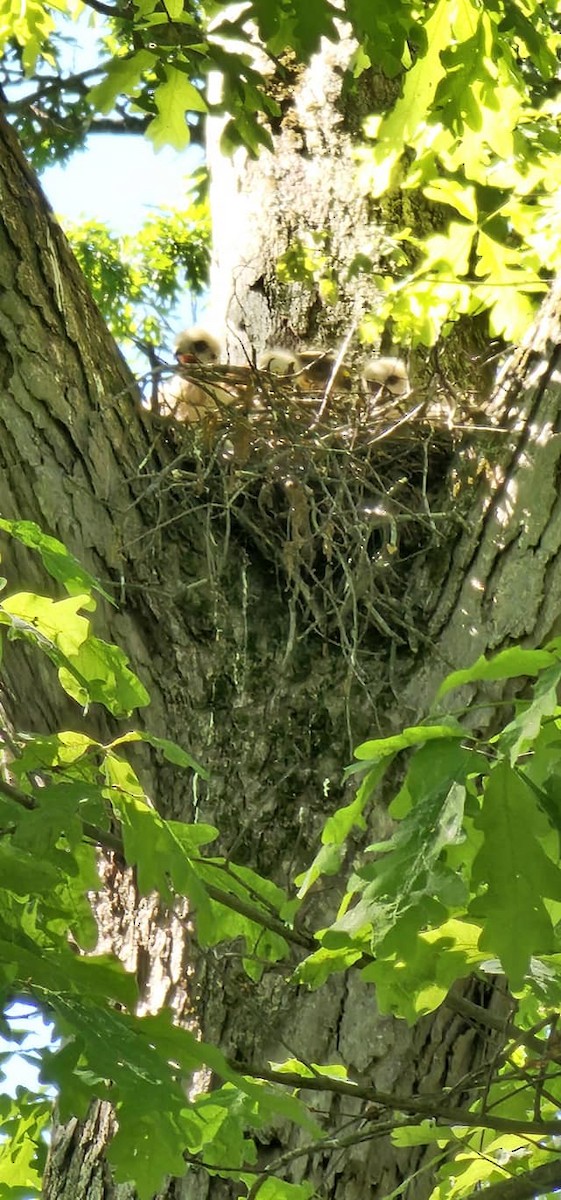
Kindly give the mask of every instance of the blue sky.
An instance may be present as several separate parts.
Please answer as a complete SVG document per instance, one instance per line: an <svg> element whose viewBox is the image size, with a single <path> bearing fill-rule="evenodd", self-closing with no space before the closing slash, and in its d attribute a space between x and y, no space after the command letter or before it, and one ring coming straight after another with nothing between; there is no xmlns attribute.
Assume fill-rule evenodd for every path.
<svg viewBox="0 0 561 1200"><path fill-rule="evenodd" d="M173 206L181 207L186 195L186 176L202 162L200 148L193 147L181 154L166 148L156 154L147 139L126 135L114 135L91 135L84 151L76 153L67 165L49 167L41 177L42 185L56 213L74 220L95 217L107 222L117 231L131 233L142 224L154 207Z"/></svg>
<svg viewBox="0 0 561 1200"><path fill-rule="evenodd" d="M0 1077L0 1091L14 1096L17 1087L21 1086L34 1091L39 1088L39 1065L35 1055L37 1050L51 1043L52 1029L34 1009L22 1004L14 1004L7 1013L15 1031L26 1035L16 1054L12 1053L13 1043L0 1036L0 1055L8 1053L9 1057L2 1061L0 1070L4 1077Z"/></svg>
<svg viewBox="0 0 561 1200"><path fill-rule="evenodd" d="M156 153L148 139L131 135L114 135L100 134L89 137L84 150L75 153L66 165L49 167L41 176L42 186L57 216L74 221L96 218L105 222L118 233L133 234L156 208L175 206L181 208L187 193L187 177L204 161L201 147L193 146L181 153L165 147ZM99 44L99 37L103 29L103 19L92 14L91 10L83 13L74 25L75 44L69 43L63 65L71 73L88 69L102 56L106 57ZM187 296L177 312L177 330L193 322L192 300ZM66 17L60 21L64 32L68 37L68 21Z"/></svg>
<svg viewBox="0 0 561 1200"><path fill-rule="evenodd" d="M134 234L155 209L173 206L181 208L187 193L186 177L202 163L203 157L200 147L191 147L181 155L167 147L155 153L148 139L130 135L109 135L91 135L84 150L76 153L65 166L51 166L42 175L41 184L57 216L75 221L85 218L96 218L105 222L118 233ZM175 332L192 324L194 319L192 297L188 293L170 323ZM147 362L134 353L126 352L133 370L145 371Z"/></svg>
<svg viewBox="0 0 561 1200"><path fill-rule="evenodd" d="M191 148L181 155L166 147L156 154L148 140L131 135L115 136L99 134L91 137L85 150L74 155L65 167L51 167L43 173L42 184L56 212L75 220L81 217L96 217L108 222L119 232L131 232L142 223L151 206L181 205L185 192L184 177L201 163L201 149ZM87 9L72 25L74 42L68 41L61 62L70 74L92 68L100 58L106 59L108 54L99 41L104 32L104 19ZM68 17L60 17L60 29L67 40L69 35Z"/></svg>

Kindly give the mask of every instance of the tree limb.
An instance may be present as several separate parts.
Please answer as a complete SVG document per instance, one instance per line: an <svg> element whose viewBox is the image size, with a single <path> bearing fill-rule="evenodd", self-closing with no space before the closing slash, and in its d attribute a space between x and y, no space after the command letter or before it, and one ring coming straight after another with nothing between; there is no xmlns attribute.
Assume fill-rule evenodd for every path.
<svg viewBox="0 0 561 1200"><path fill-rule="evenodd" d="M249 1064L232 1062L231 1067L240 1073L270 1082L301 1090L326 1091L360 1098L383 1108L404 1113L415 1113L423 1117L451 1125L490 1129L496 1131L531 1136L559 1136L561 1132L561 1121L526 1121L472 1112L463 1108L451 1108L439 1103L437 1096L403 1096L380 1091L348 1080L337 1079L320 1073L313 1076L302 1076L295 1072L276 1071ZM558 1166L561 1182L561 1162Z"/></svg>
<svg viewBox="0 0 561 1200"><path fill-rule="evenodd" d="M545 1048L545 1042L538 1038L530 1031L525 1032L519 1028L511 1021L505 1021L503 1017L496 1016L481 1006L476 1004L457 994L451 993L446 998L443 1003L469 1021L474 1021L498 1032L505 1033L511 1038L531 1049L534 1054L543 1055Z"/></svg>
<svg viewBox="0 0 561 1200"><path fill-rule="evenodd" d="M487 1200L530 1200L534 1196L538 1196L561 1186L561 1159L556 1159L521 1175L508 1178L486 1187L484 1193L480 1190L471 1192L465 1200L481 1200L482 1195Z"/></svg>
<svg viewBox="0 0 561 1200"><path fill-rule="evenodd" d="M34 93L28 94L15 100L8 100L5 107L8 114L31 108L51 92L60 92L66 89L78 90L83 91L79 85L91 77L104 71L110 66L112 59L106 59L97 65L75 74L66 77L56 76L50 76L39 85Z"/></svg>
<svg viewBox="0 0 561 1200"><path fill-rule="evenodd" d="M312 938L289 928L279 919L244 899L223 890L205 881L204 886L210 898L276 934L287 942L295 944L309 951L317 945ZM83 834L102 848L124 855L124 847L122 839L110 831L103 830L86 822L82 822ZM26 810L31 811L37 809L36 801L31 797L0 778L0 791Z"/></svg>

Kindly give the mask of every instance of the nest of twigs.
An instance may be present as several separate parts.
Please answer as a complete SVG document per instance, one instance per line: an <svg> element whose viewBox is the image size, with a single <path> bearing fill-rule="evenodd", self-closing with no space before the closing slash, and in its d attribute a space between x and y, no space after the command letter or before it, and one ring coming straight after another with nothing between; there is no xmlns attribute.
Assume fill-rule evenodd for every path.
<svg viewBox="0 0 561 1200"><path fill-rule="evenodd" d="M259 555L275 573L278 584L287 594L295 637L313 631L340 644L354 662L359 649L372 649L382 636L397 645L414 644L419 634L414 601L409 598L412 563L419 557L448 548L461 520L457 495L457 447L480 427L481 417L455 398L443 384L424 394L414 390L398 400L382 392L375 398L365 395L358 384L345 392L301 394L295 384L264 373L252 372L251 402L245 397L212 407L198 423L182 424L169 417L156 419L162 437L173 441L176 453L171 474L166 471L165 491L178 519L192 511L200 522L201 506L207 508L208 554L224 562L224 538L243 544L250 558ZM196 380L210 390L225 378L220 368L205 372L200 368Z"/></svg>

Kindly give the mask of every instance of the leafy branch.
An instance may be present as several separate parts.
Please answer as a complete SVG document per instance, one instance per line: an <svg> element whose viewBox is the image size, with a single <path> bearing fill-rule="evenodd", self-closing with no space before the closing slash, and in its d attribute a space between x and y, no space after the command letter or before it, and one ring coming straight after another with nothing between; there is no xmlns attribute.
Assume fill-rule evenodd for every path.
<svg viewBox="0 0 561 1200"><path fill-rule="evenodd" d="M347 1080L333 1078L315 1071L308 1077L304 1072L309 1069L302 1067L302 1072L266 1069L252 1064L237 1063L237 1067L244 1075L300 1090L323 1091L362 1099L383 1109L401 1113L409 1113L428 1117L434 1121L443 1121L449 1126L465 1126L471 1129L481 1128L499 1132L541 1137L559 1135L559 1121L524 1121L503 1117L499 1115L480 1114L469 1109L455 1108L442 1104L436 1096L416 1097L394 1094L363 1086ZM364 1116L371 1115L366 1108Z"/></svg>
<svg viewBox="0 0 561 1200"><path fill-rule="evenodd" d="M153 809L128 759L125 748L143 742L180 769L206 774L188 752L147 732L129 731L105 745L83 733L6 735L9 758L0 786L0 945L4 1009L17 997L40 1005L64 1035L64 1044L41 1051L42 1080L56 1087L61 1113L84 1112L91 1100L108 1100L119 1114L109 1157L118 1180L137 1179L141 1196L153 1194L165 1173L180 1173L185 1160L245 1183L250 1197L309 1200L309 1185L293 1185L279 1177L296 1158L390 1136L398 1147L438 1144L438 1199L471 1197L475 1181L501 1200L513 1200L556 1185L561 1082L555 1011L560 1007L559 878L561 711L556 698L561 674L561 644L556 640L540 651L510 650L449 676L439 692L440 707L455 687L483 689L502 680L534 677L533 696L514 702L511 718L490 742L468 733L458 720L440 711L422 724L360 746L347 778L363 777L353 799L326 819L320 850L297 883L298 895L207 850L218 834L212 826L166 821ZM492 1058L444 1094L413 1096L383 1090L350 1078L341 1064L308 1064L294 1058L275 1064L229 1062L218 1048L173 1025L168 1014L138 1018L135 982L114 958L94 954L97 930L90 899L100 889L95 850L110 851L133 872L141 893L156 892L182 921L186 899L200 949L242 940L241 964L254 984L270 968L290 987L320 988L332 973L354 971L377 986L378 1006L412 1022L444 1003L464 1020L495 1031L499 1047ZM60 544L29 523L2 521L3 531L39 555L46 570L68 593L63 601L20 592L3 599L0 617L8 638L22 641L54 663L62 686L81 705L103 704L115 716L128 715L148 699L121 652L97 639L81 609L92 613L94 581ZM7 1141L0 1143L0 1177L15 1187L37 1187L42 1161L42 1134L50 1109L41 1095L11 1102L3 1117ZM353 859L348 840L367 826L368 811L394 757L404 756L403 784L390 805L395 827L389 839L363 848L344 883L341 864ZM449 990L472 971L495 975L507 972L518 996L519 1015L501 1018ZM259 1169L252 1132L277 1119L306 1129L309 1137ZM312 928L308 898L324 875L337 876L341 904L336 918L326 929ZM361 1103L351 1129L334 1116L313 1114L305 1098L310 1093L352 1098ZM220 1083L185 1100L185 1083L203 1069ZM166 1111L156 1101L164 1088ZM291 948L300 959L292 972Z"/></svg>
<svg viewBox="0 0 561 1200"><path fill-rule="evenodd" d="M493 1200L528 1200L532 1197L556 1190L561 1183L561 1163L558 1159L554 1160L522 1175L512 1177L491 1185L486 1190L486 1199ZM476 1200L482 1193L478 1190L473 1192L468 1196L466 1200Z"/></svg>

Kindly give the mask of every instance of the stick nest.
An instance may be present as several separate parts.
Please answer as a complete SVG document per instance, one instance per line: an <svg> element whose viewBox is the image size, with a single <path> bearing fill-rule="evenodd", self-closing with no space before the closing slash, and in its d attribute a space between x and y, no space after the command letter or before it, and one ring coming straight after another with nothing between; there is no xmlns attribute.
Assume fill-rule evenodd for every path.
<svg viewBox="0 0 561 1200"><path fill-rule="evenodd" d="M291 616L289 642L312 632L339 644L356 669L358 650L378 654L381 637L394 645L415 646L419 636L419 610L410 586L413 563L421 556L448 556L462 521L459 505L462 465L473 475L474 444L481 441L481 418L468 403L459 403L442 383L424 396L415 391L397 401L383 392L375 401L353 386L351 391L302 395L293 382L281 380L264 372L253 372L252 401L248 409L247 397L213 409L198 424L181 424L170 418L153 417L156 436L172 444L176 457L161 474L159 521L167 523L192 515L200 525L202 509L206 519L207 555L217 584L226 559L225 547L231 542L244 549L250 561L264 560L287 596ZM218 370L205 372L196 378L211 389L221 378Z"/></svg>

